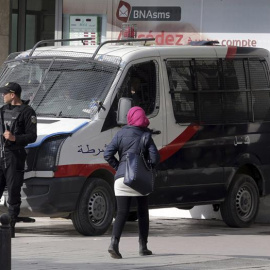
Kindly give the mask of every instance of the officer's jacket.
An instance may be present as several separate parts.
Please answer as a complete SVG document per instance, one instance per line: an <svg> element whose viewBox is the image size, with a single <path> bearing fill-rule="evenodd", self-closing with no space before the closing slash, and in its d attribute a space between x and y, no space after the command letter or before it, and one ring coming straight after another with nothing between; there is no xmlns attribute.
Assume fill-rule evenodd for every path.
<svg viewBox="0 0 270 270"><path fill-rule="evenodd" d="M16 138L15 142L7 141L5 143L5 150L15 150L19 149L24 148L27 144L35 142L37 135L37 125L36 114L34 110L28 104L24 100L22 105L12 105L8 104L3 106L0 110L1 115L2 131L9 130Z"/></svg>

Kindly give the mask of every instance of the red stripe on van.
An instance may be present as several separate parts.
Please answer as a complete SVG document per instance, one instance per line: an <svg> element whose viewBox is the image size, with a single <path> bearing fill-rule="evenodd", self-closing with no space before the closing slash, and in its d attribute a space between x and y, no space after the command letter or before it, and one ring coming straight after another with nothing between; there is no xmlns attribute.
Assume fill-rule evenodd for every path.
<svg viewBox="0 0 270 270"><path fill-rule="evenodd" d="M103 164L77 164L65 165L61 165L57 167L57 171L54 173L54 177L63 177L82 176L87 177L92 173L97 170L102 169L107 170L114 174L116 172L115 171L112 167L108 166L110 165L105 163Z"/></svg>
<svg viewBox="0 0 270 270"><path fill-rule="evenodd" d="M199 130L200 126L196 125L190 125L175 139L173 141L163 148L159 150L159 151L161 158L161 162L164 161L170 157L174 154L185 145L185 143L191 139L198 130Z"/></svg>
<svg viewBox="0 0 270 270"><path fill-rule="evenodd" d="M103 163L105 164L77 164L65 165L61 165L57 167L57 171L54 173L54 177L59 177L57 178L63 177L82 176L87 177L93 173L95 171L101 169L107 170L114 174L115 170L110 167L109 164ZM161 162L166 160L167 159L175 153L181 148L184 146L187 141L189 141L198 130L200 126L194 125L190 125L175 139L169 144L163 148L159 150L159 151L161 158Z"/></svg>
<svg viewBox="0 0 270 270"><path fill-rule="evenodd" d="M226 58L234 58L236 54L237 50L237 47L233 46L229 46L228 49L226 56Z"/></svg>

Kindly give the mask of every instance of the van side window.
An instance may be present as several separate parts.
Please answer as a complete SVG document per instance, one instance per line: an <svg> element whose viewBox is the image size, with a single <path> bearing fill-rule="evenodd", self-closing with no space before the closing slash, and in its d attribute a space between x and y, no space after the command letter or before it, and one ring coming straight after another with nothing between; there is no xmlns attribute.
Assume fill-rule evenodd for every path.
<svg viewBox="0 0 270 270"><path fill-rule="evenodd" d="M153 61L149 61L147 62L141 63L134 65L129 69L122 85L121 86L117 96L118 101L122 97L129 97L133 99L133 105L142 107L145 111L148 116L150 117L157 114L156 108L159 104L159 92L157 91L158 83L157 69L158 65Z"/></svg>
<svg viewBox="0 0 270 270"><path fill-rule="evenodd" d="M195 67L197 82L197 89L198 93L197 94L199 101L200 107L199 105L200 111L200 119L202 123L217 123L222 121L222 111L220 108L222 105L222 93L219 91L222 89L221 78L221 69L218 60L196 60L195 63Z"/></svg>
<svg viewBox="0 0 270 270"><path fill-rule="evenodd" d="M136 64L130 67L123 81L113 102L107 117L103 126L102 131L112 128L117 126L116 119L116 114L118 106L118 102L121 97L128 97L133 99L133 105L142 107L145 110L146 114L149 118L154 117L158 113L160 101L159 87L158 72L158 63L155 61L148 61L142 63Z"/></svg>
<svg viewBox="0 0 270 270"><path fill-rule="evenodd" d="M212 90L216 90L221 89L221 85L218 67L218 61L216 60L197 60L196 62L195 60L196 69L196 73L198 84L198 90L201 91L206 90L204 91Z"/></svg>
<svg viewBox="0 0 270 270"><path fill-rule="evenodd" d="M251 87L252 105L254 113L254 121L270 120L270 92L269 75L269 71L267 63L264 59L250 59L248 62L248 67L249 67Z"/></svg>
<svg viewBox="0 0 270 270"><path fill-rule="evenodd" d="M265 59L254 58L237 58L233 59L217 59L211 60L207 59L173 60L167 60L166 64L170 91L174 115L177 123L198 123L202 125L207 124L241 123L257 121L263 121L270 120L270 101L269 68Z"/></svg>
<svg viewBox="0 0 270 270"><path fill-rule="evenodd" d="M172 99L172 104L175 117L177 122L193 122L196 118L194 103L195 89L194 68L192 61L186 60L180 61L171 61L167 63L167 72L170 90L170 92Z"/></svg>
<svg viewBox="0 0 270 270"><path fill-rule="evenodd" d="M224 89L222 96L223 119L225 123L239 123L248 122L251 117L251 105L249 101L250 99L249 81L247 76L248 74L247 72L248 70L246 62L244 59L221 59L223 75L223 85L222 89Z"/></svg>

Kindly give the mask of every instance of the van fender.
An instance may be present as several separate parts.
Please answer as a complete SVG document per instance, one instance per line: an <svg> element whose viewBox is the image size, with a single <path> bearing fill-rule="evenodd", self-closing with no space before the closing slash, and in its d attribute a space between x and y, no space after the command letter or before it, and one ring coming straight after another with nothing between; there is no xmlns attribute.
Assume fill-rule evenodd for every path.
<svg viewBox="0 0 270 270"><path fill-rule="evenodd" d="M235 163L236 165L236 167L241 167L247 164L251 164L257 167L258 166L262 165L262 164L259 158L255 155L251 153L242 153L242 154L238 156Z"/></svg>
<svg viewBox="0 0 270 270"><path fill-rule="evenodd" d="M246 174L251 176L256 182L260 191L260 194L263 194L265 190L265 179L262 169L261 171L262 164L260 159L255 155L251 153L243 153L237 157L234 163L234 167L230 169L229 177L227 179L227 189L229 188L236 174ZM226 168L225 170L225 176L226 174Z"/></svg>

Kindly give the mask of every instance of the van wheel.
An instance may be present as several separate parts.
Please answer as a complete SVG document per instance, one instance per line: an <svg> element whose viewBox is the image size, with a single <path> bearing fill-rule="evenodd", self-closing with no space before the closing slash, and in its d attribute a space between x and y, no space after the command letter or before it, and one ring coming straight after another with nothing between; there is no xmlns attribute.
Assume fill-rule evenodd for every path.
<svg viewBox="0 0 270 270"><path fill-rule="evenodd" d="M220 207L222 217L224 221L228 226L233 227L247 227L251 225L255 220L259 207L259 194L258 187L256 183L253 178L248 175L242 174L237 174L234 179L229 189L228 195L225 200Z"/></svg>
<svg viewBox="0 0 270 270"><path fill-rule="evenodd" d="M95 178L90 178L84 187L79 199L75 210L71 216L73 224L76 230L81 234L87 236L95 236L104 234L108 229L111 225L115 209L115 202L113 190L107 182L101 179Z"/></svg>

